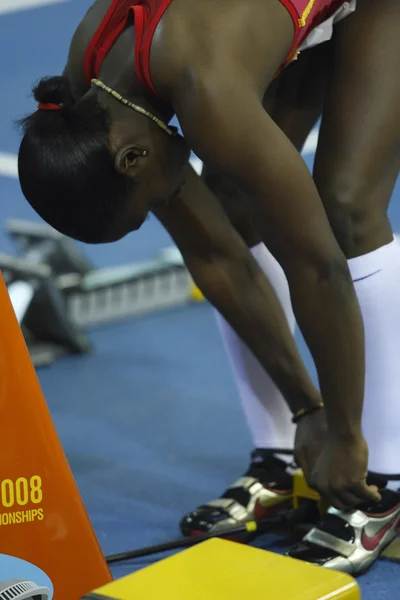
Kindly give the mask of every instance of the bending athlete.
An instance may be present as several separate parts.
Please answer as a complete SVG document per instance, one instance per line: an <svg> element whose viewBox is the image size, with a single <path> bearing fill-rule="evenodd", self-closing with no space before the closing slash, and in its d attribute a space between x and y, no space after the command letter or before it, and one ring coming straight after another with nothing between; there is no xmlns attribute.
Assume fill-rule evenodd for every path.
<svg viewBox="0 0 400 600"><path fill-rule="evenodd" d="M367 449L361 430L364 383L363 327L359 307L344 254L333 235L319 192L298 152L265 111L261 102L270 83L318 24L342 7L343 2L321 0L307 3L271 0L253 0L246 2L145 1L97 0L74 33L65 76L44 81L35 89L40 108L26 120L19 158L20 181L24 194L38 213L55 228L74 238L91 243L116 240L140 226L151 209L172 234L199 286L243 339L280 388L294 414L308 413L299 422L298 433L314 431L320 400L301 365L285 316L265 278L209 191L187 167L188 145L165 124L176 113L189 146L207 163L227 173L250 195L263 239L282 266L289 283L294 311L317 367L329 431L317 464L310 454L299 453L300 463L312 483L338 508L380 498L375 489L366 485ZM346 152L348 138L362 115L359 104L367 97L373 105L368 79L357 69L362 58L363 70L381 77L381 90L374 113L393 116L397 108L396 83L382 75L394 55L399 7L386 0L377 9L373 0L360 0L356 14L344 20L358 23L339 40L332 88L340 98L346 92L355 100L346 107L346 128L338 135L344 114L337 114L338 98L332 105L325 128L332 129L335 143L326 147L338 163L337 180L341 191L354 145ZM380 45L389 53L359 50L362 35L382 21ZM391 231L385 222L374 240L375 245L390 242ZM361 182L367 165L361 162L354 181ZM387 144L391 143L395 127L387 131ZM356 19L358 11L365 13L361 26Z"/></svg>
<svg viewBox="0 0 400 600"><path fill-rule="evenodd" d="M386 219L387 207L393 187L393 178L386 166L392 161L394 173L398 159L393 148L379 157L373 153L373 148L365 147L364 152L371 153L380 164L364 177L365 189L373 192L361 196L349 194L347 204L336 205L336 235L346 254L352 256L349 262L365 323L367 356L366 367L366 385L363 415L363 429L369 448L369 481L378 484L383 500L378 504L358 506L356 511L329 511L328 516L313 529L303 542L289 550L292 556L355 574L365 571L396 536L400 520L399 441L400 414L397 410L397 390L400 384L400 376L397 365L400 318L398 311L400 292L400 246L394 239L373 249L375 236ZM257 360L221 315L215 310L218 323L233 371L255 449L248 470L217 499L206 503L182 519L181 528L185 536L201 532L223 531L242 522L286 508L292 497L293 469L291 463L295 429L291 422L290 414L278 389ZM301 54L298 60L285 70L271 88L264 100L264 106L274 120L300 151L307 137L327 103L335 57L335 35L333 40ZM295 323L288 284L282 269L262 243L257 222L249 212L249 200L228 177L212 168L204 168L204 178L224 207L234 226L243 238L275 289L294 334ZM318 143L314 172L316 176L324 158L324 147ZM326 173L335 178L336 161L326 165ZM327 195L326 206L330 215L336 204ZM334 28L338 35L343 35L341 28L350 27L351 20ZM345 239L352 241L353 250L346 245ZM372 249L368 253L362 250L368 246Z"/></svg>

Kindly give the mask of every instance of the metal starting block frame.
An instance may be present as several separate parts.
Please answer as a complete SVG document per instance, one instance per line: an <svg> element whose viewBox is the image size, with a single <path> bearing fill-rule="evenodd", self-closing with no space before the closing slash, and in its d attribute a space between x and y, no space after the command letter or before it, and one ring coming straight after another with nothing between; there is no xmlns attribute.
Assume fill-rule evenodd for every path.
<svg viewBox="0 0 400 600"><path fill-rule="evenodd" d="M122 319L160 310L181 306L200 298L179 252L174 249L167 249L153 260L116 267L95 269L71 240L55 231L50 226L24 221L13 220L7 222L7 231L22 251L23 259L30 263L37 265L43 264L49 266L56 287L63 298L67 317L76 326L83 329L108 323Z"/></svg>
<svg viewBox="0 0 400 600"><path fill-rule="evenodd" d="M83 275L93 270L93 266L89 260L79 251L73 241L45 224L32 222L24 220L8 220L6 224L7 232L16 244L22 254L21 258L34 264L41 264L48 265L53 273L60 275L68 273L77 273Z"/></svg>
<svg viewBox="0 0 400 600"><path fill-rule="evenodd" d="M192 286L190 277L184 265L169 264L160 258L130 266L98 269L83 276L76 274L57 276L56 283L65 299L68 315L73 322L84 328L103 325L115 321L165 309L169 309L184 305L190 301L191 290Z"/></svg>
<svg viewBox="0 0 400 600"><path fill-rule="evenodd" d="M67 354L77 354L88 353L91 349L91 345L86 334L73 324L66 313L63 299L53 279L51 268L44 264L36 264L0 253L0 268L8 289L9 295L26 341L34 366L38 367L48 365L58 358Z"/></svg>

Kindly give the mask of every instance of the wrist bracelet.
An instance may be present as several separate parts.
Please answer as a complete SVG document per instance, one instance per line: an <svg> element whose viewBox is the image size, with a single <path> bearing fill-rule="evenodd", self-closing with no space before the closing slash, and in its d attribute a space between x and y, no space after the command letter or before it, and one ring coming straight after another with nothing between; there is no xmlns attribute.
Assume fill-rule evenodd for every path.
<svg viewBox="0 0 400 600"><path fill-rule="evenodd" d="M324 407L324 403L322 402L317 405L313 406L309 408L303 408L298 411L293 415L292 420L293 423L296 424L300 421L299 420L305 416L312 414L317 411L323 408Z"/></svg>

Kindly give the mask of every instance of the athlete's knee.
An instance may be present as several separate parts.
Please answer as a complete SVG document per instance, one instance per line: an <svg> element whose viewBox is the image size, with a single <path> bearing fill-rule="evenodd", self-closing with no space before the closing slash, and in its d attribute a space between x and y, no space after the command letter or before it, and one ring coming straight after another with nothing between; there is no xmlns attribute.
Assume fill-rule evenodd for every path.
<svg viewBox="0 0 400 600"><path fill-rule="evenodd" d="M380 203L371 198L371 190L367 189L365 182L353 174L343 176L320 179L316 178L316 184L325 208L331 227L342 250L347 257L353 256L359 248L368 244L368 237L375 235L376 231L385 215L385 211Z"/></svg>

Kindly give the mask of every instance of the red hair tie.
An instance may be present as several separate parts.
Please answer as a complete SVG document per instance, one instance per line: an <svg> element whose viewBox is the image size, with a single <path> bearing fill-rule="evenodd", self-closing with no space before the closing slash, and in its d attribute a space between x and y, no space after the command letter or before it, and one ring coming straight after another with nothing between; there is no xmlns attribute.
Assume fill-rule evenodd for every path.
<svg viewBox="0 0 400 600"><path fill-rule="evenodd" d="M53 103L39 103L38 105L38 109L41 110L61 110L61 106L57 104Z"/></svg>

